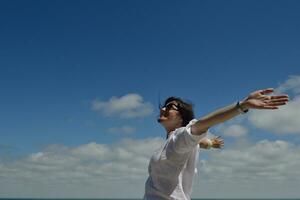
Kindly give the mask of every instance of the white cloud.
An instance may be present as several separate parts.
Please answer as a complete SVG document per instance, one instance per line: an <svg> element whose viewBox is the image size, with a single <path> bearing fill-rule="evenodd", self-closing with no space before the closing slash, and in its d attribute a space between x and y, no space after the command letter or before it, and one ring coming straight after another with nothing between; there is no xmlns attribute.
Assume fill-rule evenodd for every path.
<svg viewBox="0 0 300 200"><path fill-rule="evenodd" d="M267 180L265 179L274 180L288 180L297 177L300 181L300 173L297 169L300 165L300 149L294 145L285 141L276 140L278 141L263 140L252 145L248 145L243 148L241 147L224 149L223 151L211 152L208 161L205 161L206 164L201 168L202 173L208 176L211 181L217 181L224 178L233 180L244 181Z"/></svg>
<svg viewBox="0 0 300 200"><path fill-rule="evenodd" d="M136 129L135 128L135 127L124 125L125 126L117 127L112 127L108 129L108 132L113 133L122 133L120 134L124 133L127 134L134 133Z"/></svg>
<svg viewBox="0 0 300 200"><path fill-rule="evenodd" d="M128 94L121 97L111 97L107 102L98 100L94 100L92 103L91 108L94 111L98 111L102 113L103 115L108 116L118 116L122 118L130 118L141 117L149 115L153 112L153 108L152 104L148 102L144 102L142 97L140 95L136 94Z"/></svg>
<svg viewBox="0 0 300 200"><path fill-rule="evenodd" d="M226 136L238 138L238 137L242 137L246 136L248 131L247 128L241 125L235 124L231 125L227 126L229 127L224 127L224 129L219 131L223 132L223 135Z"/></svg>
<svg viewBox="0 0 300 200"><path fill-rule="evenodd" d="M277 197L294 198L299 196L298 188L300 180L300 174L299 170L300 164L300 149L299 147L285 141L276 140L278 141L261 140L255 144L248 144L236 146L224 149L220 151L209 151L208 156L208 160L201 160L201 165L199 168L199 176L195 186L198 190L195 190L194 196L208 196L212 198L222 198L226 197L233 198L272 198Z"/></svg>
<svg viewBox="0 0 300 200"><path fill-rule="evenodd" d="M295 94L300 94L300 76L290 76L288 80L279 86L276 90L278 93L282 93L290 91L294 93Z"/></svg>
<svg viewBox="0 0 300 200"><path fill-rule="evenodd" d="M95 198L114 197L124 197L119 193L115 193L116 190L125 192L125 187L128 191L132 190L132 193L128 192L125 194L130 197L131 194L136 197L142 195L144 191L144 182L147 177L147 167L150 157L154 151L161 146L163 140L159 138L151 138L139 140L125 139L120 142L109 145L105 144L100 144L93 142L72 148L60 145L51 145L42 151L31 154L21 159L8 162L0 162L0 172L1 176L0 183L0 197L8 196L13 197L70 197ZM130 184L135 184L132 189ZM133 191L138 188L134 193Z"/></svg>
<svg viewBox="0 0 300 200"><path fill-rule="evenodd" d="M249 121L255 126L266 130L272 132L279 134L291 134L300 133L300 76L291 76L286 82L282 84L275 90L277 94L284 93L293 92L294 96L288 103L288 104L281 107L277 110L267 111L256 110L249 113Z"/></svg>

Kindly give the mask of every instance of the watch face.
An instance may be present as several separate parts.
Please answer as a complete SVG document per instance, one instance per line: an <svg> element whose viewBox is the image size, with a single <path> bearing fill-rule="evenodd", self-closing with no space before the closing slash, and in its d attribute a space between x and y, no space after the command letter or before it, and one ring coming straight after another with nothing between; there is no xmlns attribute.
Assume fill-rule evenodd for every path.
<svg viewBox="0 0 300 200"><path fill-rule="evenodd" d="M237 102L237 105L236 105L238 109L239 113L244 114L248 112L248 109L244 110L241 108L240 103L241 102Z"/></svg>

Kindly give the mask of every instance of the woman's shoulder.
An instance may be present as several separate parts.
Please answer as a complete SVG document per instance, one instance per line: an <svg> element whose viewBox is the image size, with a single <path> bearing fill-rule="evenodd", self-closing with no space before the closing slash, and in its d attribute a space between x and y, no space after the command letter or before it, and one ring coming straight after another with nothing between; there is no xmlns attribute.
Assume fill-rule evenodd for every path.
<svg viewBox="0 0 300 200"><path fill-rule="evenodd" d="M196 123L197 121L197 119L194 119L192 120L185 126L180 127L174 130L172 136L174 134L175 135L179 134L183 132L189 131L192 125Z"/></svg>

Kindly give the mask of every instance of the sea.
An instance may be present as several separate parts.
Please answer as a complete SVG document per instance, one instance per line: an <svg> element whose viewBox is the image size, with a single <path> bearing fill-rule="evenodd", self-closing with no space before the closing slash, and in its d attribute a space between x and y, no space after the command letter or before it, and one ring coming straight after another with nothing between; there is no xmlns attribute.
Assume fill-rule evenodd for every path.
<svg viewBox="0 0 300 200"><path fill-rule="evenodd" d="M143 200L141 199L126 199L124 198L120 199L116 199L110 198L112 199L106 198L107 199L101 198L97 199L85 198L87 199L81 198L66 198L62 199L58 198L53 199L43 198L0 198L0 200ZM288 198L284 199L285 198L269 198L257 199L259 198L254 199L250 199L244 198L246 199L241 198L237 199L238 198L226 199L215 199L211 198L207 199L202 198L200 199L194 199L196 198L190 200L300 200L300 198L296 198L292 199Z"/></svg>

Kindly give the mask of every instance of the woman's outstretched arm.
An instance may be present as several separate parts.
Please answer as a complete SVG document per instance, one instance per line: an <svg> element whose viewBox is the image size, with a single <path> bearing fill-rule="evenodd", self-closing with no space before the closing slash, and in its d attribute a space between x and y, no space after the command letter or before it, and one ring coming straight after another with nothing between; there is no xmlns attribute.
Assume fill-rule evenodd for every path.
<svg viewBox="0 0 300 200"><path fill-rule="evenodd" d="M240 101L239 105L236 103L217 110L201 118L193 125L192 124L191 130L192 134L196 135L200 135L204 133L211 127L231 119L241 113L241 111L245 111L249 109L278 109L279 106L285 105L288 101L288 95L278 95L270 96L266 95L275 91L271 88L268 89L258 90L249 94L244 100Z"/></svg>

